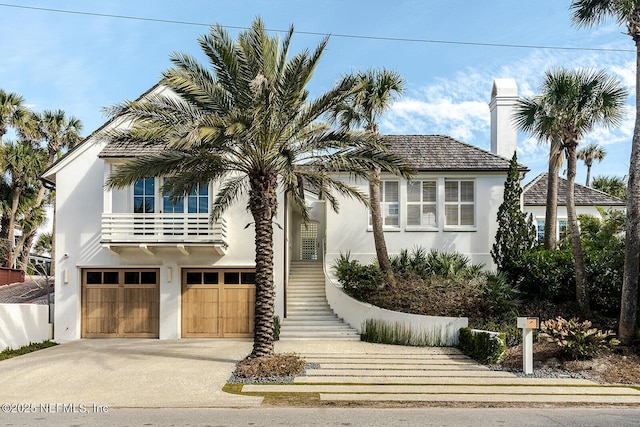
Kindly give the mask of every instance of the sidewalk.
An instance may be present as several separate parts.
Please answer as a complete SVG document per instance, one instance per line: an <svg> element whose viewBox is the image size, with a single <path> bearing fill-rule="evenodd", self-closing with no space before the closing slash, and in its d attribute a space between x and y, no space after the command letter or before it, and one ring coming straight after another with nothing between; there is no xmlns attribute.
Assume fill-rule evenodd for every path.
<svg viewBox="0 0 640 427"><path fill-rule="evenodd" d="M323 402L373 401L515 403L569 404L573 403L629 405L633 406L640 405L640 391L628 386L603 386L585 379L520 377L508 372L492 370L473 361L454 348L423 348L385 345L356 342L300 341L280 341L276 343L276 352L293 352L303 357L309 364L317 364L319 368L307 369L305 376L298 377L291 384L261 384L243 385L242 393L316 393Z"/></svg>

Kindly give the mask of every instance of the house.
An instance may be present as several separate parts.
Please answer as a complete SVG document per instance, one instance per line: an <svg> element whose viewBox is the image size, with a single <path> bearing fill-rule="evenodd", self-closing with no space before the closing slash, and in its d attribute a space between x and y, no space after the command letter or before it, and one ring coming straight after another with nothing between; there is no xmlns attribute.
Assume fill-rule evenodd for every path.
<svg viewBox="0 0 640 427"><path fill-rule="evenodd" d="M584 214L602 218L598 209L611 210L624 210L627 203L623 200L593 188L584 186L575 182L574 187L576 211L578 215ZM523 188L523 203L525 213L532 214L537 227L538 239L543 241L544 235L545 217L547 190L548 174L547 171L537 176ZM567 180L559 176L558 181L558 192L557 229L558 237L567 227L566 192Z"/></svg>
<svg viewBox="0 0 640 427"><path fill-rule="evenodd" d="M493 264L490 252L497 230L497 211L503 199L503 192L510 161L516 149L518 134L511 121L514 105L518 98L515 81L508 79L495 79L493 86L490 105L491 121L491 152L476 147L443 135L386 135L390 150L407 160L416 172L411 182L391 176L382 176L381 200L386 243L390 254L420 246L450 252L461 252L474 263L481 263L490 268ZM329 262L348 250L352 257L367 263L375 258L375 251L367 209L351 200L343 200L339 214L327 210L326 257ZM366 191L367 183L351 182ZM523 173L529 170L522 166Z"/></svg>
<svg viewBox="0 0 640 427"><path fill-rule="evenodd" d="M44 178L56 184L56 207L55 340L103 337L144 337L166 339L197 337L253 337L254 275L254 233L251 216L242 201L234 205L214 224L209 223L209 209L217 190L211 183L176 203L161 194L162 178L143 179L126 189L112 189L104 185L116 165L142 153L145 148L125 143L109 142L101 137L104 131L127 124L116 116L87 138L46 171ZM496 218L511 157L516 148L517 133L510 123L511 111L518 96L514 80L495 80L490 104L492 128L492 153L443 135L387 136L390 149L407 158L418 172L412 182L383 176L382 200L387 243L391 253L418 245L448 251L459 251L475 262L491 265L490 250L497 229ZM367 209L352 200L342 200L340 213L336 214L320 199L308 193L311 222L303 225L301 214L293 209L283 194L279 194L274 241L275 312L281 319L287 317L287 306L294 297L289 291L292 267L297 260L315 261L321 271L323 261L328 267L340 253L348 251L367 261L374 257L373 237L369 231ZM156 86L147 93L162 93L166 88ZM367 182L355 182L366 191Z"/></svg>

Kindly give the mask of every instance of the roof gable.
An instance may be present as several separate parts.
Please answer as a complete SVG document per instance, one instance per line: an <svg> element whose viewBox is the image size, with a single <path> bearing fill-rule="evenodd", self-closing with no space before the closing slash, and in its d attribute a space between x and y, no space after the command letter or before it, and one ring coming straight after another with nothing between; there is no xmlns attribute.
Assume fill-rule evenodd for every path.
<svg viewBox="0 0 640 427"><path fill-rule="evenodd" d="M626 202L623 200L596 189L588 187L574 183L575 201L576 206L626 206ZM545 206L546 202L548 178L548 173L544 172L539 175L524 187L523 192L524 205L533 206ZM566 206L566 196L567 180L559 176L558 187L558 206Z"/></svg>

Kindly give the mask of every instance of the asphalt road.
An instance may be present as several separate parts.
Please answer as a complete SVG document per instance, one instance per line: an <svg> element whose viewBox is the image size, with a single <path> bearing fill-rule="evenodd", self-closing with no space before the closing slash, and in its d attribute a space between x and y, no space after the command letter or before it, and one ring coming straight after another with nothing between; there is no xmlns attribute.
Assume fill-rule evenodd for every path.
<svg viewBox="0 0 640 427"><path fill-rule="evenodd" d="M49 409L48 413L0 413L0 426L204 426L377 426L441 426L446 427L523 426L601 427L640 426L640 409L596 408L544 409L457 409L427 408L420 409L330 408L263 408L241 409L113 409L103 408L86 408L82 411L77 408L75 413L53 412Z"/></svg>

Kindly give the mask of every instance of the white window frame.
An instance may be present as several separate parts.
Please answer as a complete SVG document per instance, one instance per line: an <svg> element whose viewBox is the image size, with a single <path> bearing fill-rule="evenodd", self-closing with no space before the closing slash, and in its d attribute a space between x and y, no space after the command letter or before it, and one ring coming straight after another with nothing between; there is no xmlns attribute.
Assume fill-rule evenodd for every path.
<svg viewBox="0 0 640 427"><path fill-rule="evenodd" d="M465 230L477 230L477 187L476 180L472 178L444 178L444 186L443 190L445 195L444 198L443 226L445 231L454 230L454 231ZM470 182L473 186L473 201L471 202L461 200L461 182ZM461 212L463 206L472 206L473 210L473 224L467 224L461 225L460 221L462 217ZM457 182L457 200L453 201L447 201L446 194L447 183ZM457 217L458 219L457 224L447 224L447 209L450 207L457 207Z"/></svg>
<svg viewBox="0 0 640 427"><path fill-rule="evenodd" d="M205 213L210 213L211 205L212 188L211 183L207 183L202 187L196 188L194 192L182 198L178 203L182 204L184 211L175 213L177 215L183 215ZM175 212L166 212L165 205L165 197L162 193L162 186L166 178L157 178L152 178L154 181L154 214L172 214ZM130 212L134 214L135 208L135 183L129 187L128 203L130 204ZM201 212L199 208L199 199L207 199L207 212ZM189 199L196 199L196 212L189 212ZM200 195L198 191L202 188L206 188L206 195Z"/></svg>
<svg viewBox="0 0 640 427"><path fill-rule="evenodd" d="M556 239L560 239L563 231L568 228L568 219L565 217L558 217L556 223ZM536 229L539 243L544 241L544 235L545 217L536 218ZM561 230L561 225L565 227Z"/></svg>
<svg viewBox="0 0 640 427"><path fill-rule="evenodd" d="M380 180L380 209L382 218L383 228L386 231L399 231L401 224L401 213L400 209L401 195L400 196L401 186L399 180ZM387 201L385 196L387 183L395 183L397 186L397 201L393 202ZM397 224L387 224L387 217L393 217L397 218ZM369 211L369 231L372 231L371 213ZM389 214L395 207L396 214L391 215Z"/></svg>
<svg viewBox="0 0 640 427"><path fill-rule="evenodd" d="M440 216L440 199L439 195L440 191L440 183L438 178L426 178L407 181L406 192L405 210L406 214L406 229L409 231L420 230L435 231L439 230L441 221ZM424 206L430 206L434 208L435 212L434 224L423 224ZM434 185L435 199L432 201L424 201L424 187L425 183L431 183ZM418 206L419 210L419 224L409 224L409 211L410 206ZM419 184L419 201L409 201L409 187L413 184Z"/></svg>

